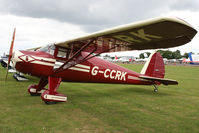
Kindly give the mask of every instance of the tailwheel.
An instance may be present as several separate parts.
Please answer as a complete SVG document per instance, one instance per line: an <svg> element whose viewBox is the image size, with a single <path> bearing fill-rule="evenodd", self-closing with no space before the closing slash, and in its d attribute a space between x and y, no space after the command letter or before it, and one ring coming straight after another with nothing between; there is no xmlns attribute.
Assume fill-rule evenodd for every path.
<svg viewBox="0 0 199 133"><path fill-rule="evenodd" d="M154 84L153 83L154 89L155 87L154 92L158 92L158 88L156 84Z"/></svg>
<svg viewBox="0 0 199 133"><path fill-rule="evenodd" d="M158 89L154 89L154 92L158 92Z"/></svg>
<svg viewBox="0 0 199 133"><path fill-rule="evenodd" d="M41 96L41 98L44 102L44 103L49 105L58 103L59 102L66 102L67 101L67 97L64 95L60 93L56 92L51 92L48 90L47 90L43 92Z"/></svg>

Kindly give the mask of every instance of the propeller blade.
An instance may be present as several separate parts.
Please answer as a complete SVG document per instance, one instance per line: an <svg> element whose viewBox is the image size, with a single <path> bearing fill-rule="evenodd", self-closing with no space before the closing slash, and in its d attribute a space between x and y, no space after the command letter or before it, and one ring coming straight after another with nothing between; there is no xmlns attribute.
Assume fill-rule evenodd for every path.
<svg viewBox="0 0 199 133"><path fill-rule="evenodd" d="M8 69L11 61L13 50L15 37L16 28L14 28L13 36L12 41L10 47L9 53L7 66L6 75L6 79L7 81Z"/></svg>

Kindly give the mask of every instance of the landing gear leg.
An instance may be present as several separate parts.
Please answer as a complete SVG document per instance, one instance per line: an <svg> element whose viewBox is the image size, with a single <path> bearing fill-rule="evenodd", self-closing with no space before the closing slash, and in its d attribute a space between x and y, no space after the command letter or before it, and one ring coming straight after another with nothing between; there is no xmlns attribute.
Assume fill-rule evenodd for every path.
<svg viewBox="0 0 199 133"><path fill-rule="evenodd" d="M41 78L38 85L31 85L28 87L28 91L31 96L39 96L46 90L48 89L44 88L47 84L48 82L48 80L46 79Z"/></svg>
<svg viewBox="0 0 199 133"><path fill-rule="evenodd" d="M156 84L153 84L154 88L154 92L158 92L158 88Z"/></svg>
<svg viewBox="0 0 199 133"><path fill-rule="evenodd" d="M49 76L48 78L49 86L48 90L44 91L41 96L41 99L47 104L56 104L58 102L65 102L67 101L67 97L66 96L62 94L57 92L56 90L58 89L62 79L57 77L53 77Z"/></svg>

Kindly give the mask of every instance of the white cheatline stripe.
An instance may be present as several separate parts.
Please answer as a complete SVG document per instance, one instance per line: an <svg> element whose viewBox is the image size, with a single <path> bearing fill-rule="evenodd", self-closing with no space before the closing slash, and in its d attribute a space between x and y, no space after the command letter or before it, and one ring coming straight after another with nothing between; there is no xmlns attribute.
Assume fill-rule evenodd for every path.
<svg viewBox="0 0 199 133"><path fill-rule="evenodd" d="M54 67L54 69L56 69L60 67L60 66L64 64L65 63L59 62L56 61Z"/></svg>
<svg viewBox="0 0 199 133"><path fill-rule="evenodd" d="M90 70L80 68L74 67L72 67L68 69L78 71L84 72L88 72L89 74Z"/></svg>
<svg viewBox="0 0 199 133"><path fill-rule="evenodd" d="M38 60L44 60L52 62L55 62L56 60L51 58L47 58L35 56L31 56L34 58ZM29 57L30 57L30 56L29 55Z"/></svg>
<svg viewBox="0 0 199 133"><path fill-rule="evenodd" d="M50 66L54 66L54 64L50 63L48 63L40 61L34 61L30 63L32 63L37 64Z"/></svg>
<svg viewBox="0 0 199 133"><path fill-rule="evenodd" d="M137 77L136 77L128 75L128 79L137 80L141 80Z"/></svg>
<svg viewBox="0 0 199 133"><path fill-rule="evenodd" d="M74 66L87 69L90 69L90 66L82 65L83 64L78 64Z"/></svg>
<svg viewBox="0 0 199 133"><path fill-rule="evenodd" d="M88 72L89 74L90 70L91 67L86 65L78 64L73 67L68 68L68 69L82 72ZM54 66L54 69L58 68L65 63L60 62L56 62Z"/></svg>
<svg viewBox="0 0 199 133"><path fill-rule="evenodd" d="M21 59L26 60L26 56L28 56L28 58L29 60L27 61L33 61L29 63L32 63L37 64L50 66L54 66L55 59L41 57L35 56L33 56L26 55L21 52L17 50L15 52L15 62L21 62L23 61L19 58L23 58ZM49 62L39 61L42 60L48 61ZM50 63L51 62L53 63Z"/></svg>

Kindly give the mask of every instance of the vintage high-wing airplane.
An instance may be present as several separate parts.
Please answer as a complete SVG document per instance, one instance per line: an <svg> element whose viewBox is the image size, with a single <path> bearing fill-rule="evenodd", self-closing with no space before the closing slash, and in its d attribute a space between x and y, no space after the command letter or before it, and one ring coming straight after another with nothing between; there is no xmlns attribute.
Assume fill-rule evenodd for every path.
<svg viewBox="0 0 199 133"><path fill-rule="evenodd" d="M42 100L47 104L50 104L58 102L63 102L67 101L67 97L57 91L61 82L63 81L72 82L95 83L125 84L146 85L154 85L154 91L157 92L157 85L163 84L164 85L174 85L179 83L176 80L164 79L165 71L163 60L161 54L156 52L151 55L140 73L137 73L117 65L98 58L97 56L102 53L107 52L152 49L167 48L179 46L190 42L197 32L191 25L181 19L170 17L162 17L121 26L114 28L94 33L88 35L58 43L52 44L39 48L35 48L31 50L15 50L13 53L13 48L15 36L15 29L13 34L13 38L10 49L8 63L8 67L11 61L12 62L16 70L23 73L39 77L40 79L39 83L35 85L31 85L28 87L28 91L32 96L41 95ZM48 84L48 89L44 88Z"/></svg>

